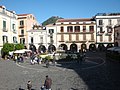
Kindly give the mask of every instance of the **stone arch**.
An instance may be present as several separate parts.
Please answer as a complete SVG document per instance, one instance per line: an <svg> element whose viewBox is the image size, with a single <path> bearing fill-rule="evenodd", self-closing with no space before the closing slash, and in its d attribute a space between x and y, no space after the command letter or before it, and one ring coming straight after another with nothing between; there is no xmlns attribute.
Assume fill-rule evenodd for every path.
<svg viewBox="0 0 120 90"><path fill-rule="evenodd" d="M46 51L46 47L44 45L40 45L38 48L38 52L41 53L45 53Z"/></svg>
<svg viewBox="0 0 120 90"><path fill-rule="evenodd" d="M35 45L31 44L30 44L29 48L32 52L36 52L36 48Z"/></svg>
<svg viewBox="0 0 120 90"><path fill-rule="evenodd" d="M55 46L51 44L51 45L48 46L48 52L51 53L55 51L56 51L56 47Z"/></svg>
<svg viewBox="0 0 120 90"><path fill-rule="evenodd" d="M100 43L102 44L98 44L98 47L99 51L104 51L105 49L105 48L104 44Z"/></svg>
<svg viewBox="0 0 120 90"><path fill-rule="evenodd" d="M77 52L78 48L76 44L71 44L70 47L70 51L75 52Z"/></svg>
<svg viewBox="0 0 120 90"><path fill-rule="evenodd" d="M81 44L81 50L85 49L86 50L87 49L87 45L85 44Z"/></svg>
<svg viewBox="0 0 120 90"><path fill-rule="evenodd" d="M106 49L109 48L113 47L113 45L114 44L110 43L108 45L107 43Z"/></svg>
<svg viewBox="0 0 120 90"><path fill-rule="evenodd" d="M61 49L67 51L68 49L67 45L65 44L61 44L58 46L63 48Z"/></svg>
<svg viewBox="0 0 120 90"><path fill-rule="evenodd" d="M90 52L91 51L95 51L96 49L96 45L94 44L90 44L89 47Z"/></svg>

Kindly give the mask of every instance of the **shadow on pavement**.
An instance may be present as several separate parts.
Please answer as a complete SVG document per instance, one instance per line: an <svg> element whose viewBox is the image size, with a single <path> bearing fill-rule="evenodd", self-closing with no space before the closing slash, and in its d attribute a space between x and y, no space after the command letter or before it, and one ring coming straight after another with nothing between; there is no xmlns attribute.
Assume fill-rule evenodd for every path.
<svg viewBox="0 0 120 90"><path fill-rule="evenodd" d="M96 62L99 61L98 62L101 60L96 60L95 58L100 57L105 61L107 61L102 65L94 68L84 69L79 69L81 70L75 69L78 68L82 68L83 66L81 65L80 67L80 64L70 63L62 63L60 64L62 65L57 67L61 67L73 70L78 74L81 79L82 77L83 82L88 86L86 87L84 87L84 86L80 88L79 86L81 85L81 82L79 81L78 80L76 85L78 85L74 88L75 87L71 87L71 90L120 90L120 63L116 62L112 62L108 60L105 60L105 52L98 52L92 53L94 52L89 52L88 51L87 56L93 58L94 61L94 58ZM77 67L75 68L73 68L73 67ZM72 67L71 69L71 65ZM92 62L92 59L91 60Z"/></svg>

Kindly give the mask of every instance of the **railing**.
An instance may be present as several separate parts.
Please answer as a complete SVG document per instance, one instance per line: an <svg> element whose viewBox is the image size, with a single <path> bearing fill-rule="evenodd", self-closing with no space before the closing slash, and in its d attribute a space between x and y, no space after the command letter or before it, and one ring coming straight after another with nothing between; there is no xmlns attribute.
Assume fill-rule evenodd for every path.
<svg viewBox="0 0 120 90"><path fill-rule="evenodd" d="M18 32L14 29L13 28L13 33L17 33Z"/></svg>

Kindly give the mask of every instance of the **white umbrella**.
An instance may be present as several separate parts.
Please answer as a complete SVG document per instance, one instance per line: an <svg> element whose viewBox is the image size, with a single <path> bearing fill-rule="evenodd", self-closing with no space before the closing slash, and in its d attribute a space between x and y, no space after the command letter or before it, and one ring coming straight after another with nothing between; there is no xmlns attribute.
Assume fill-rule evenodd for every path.
<svg viewBox="0 0 120 90"><path fill-rule="evenodd" d="M14 52L15 51L10 51L9 54L10 55L12 56Z"/></svg>
<svg viewBox="0 0 120 90"><path fill-rule="evenodd" d="M22 51L27 52L33 52L31 50L27 49L22 49Z"/></svg>
<svg viewBox="0 0 120 90"><path fill-rule="evenodd" d="M14 51L14 53L25 53L25 51L21 50L18 50Z"/></svg>

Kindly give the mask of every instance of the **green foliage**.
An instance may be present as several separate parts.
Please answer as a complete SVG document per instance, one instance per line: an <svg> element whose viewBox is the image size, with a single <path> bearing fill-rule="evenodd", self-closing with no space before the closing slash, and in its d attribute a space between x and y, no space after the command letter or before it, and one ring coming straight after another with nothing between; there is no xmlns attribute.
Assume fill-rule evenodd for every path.
<svg viewBox="0 0 120 90"><path fill-rule="evenodd" d="M2 52L4 52L6 54L10 53L9 52L9 51L13 51L14 49L14 44L6 43L3 45Z"/></svg>
<svg viewBox="0 0 120 90"><path fill-rule="evenodd" d="M57 16L53 16L51 17L42 23L43 26L50 24L57 23L55 22L59 19L63 19L62 18Z"/></svg>
<svg viewBox="0 0 120 90"><path fill-rule="evenodd" d="M16 44L15 46L15 50L17 50L24 49L24 45L22 44Z"/></svg>
<svg viewBox="0 0 120 90"><path fill-rule="evenodd" d="M45 59L49 61L52 59L51 56L46 56Z"/></svg>

